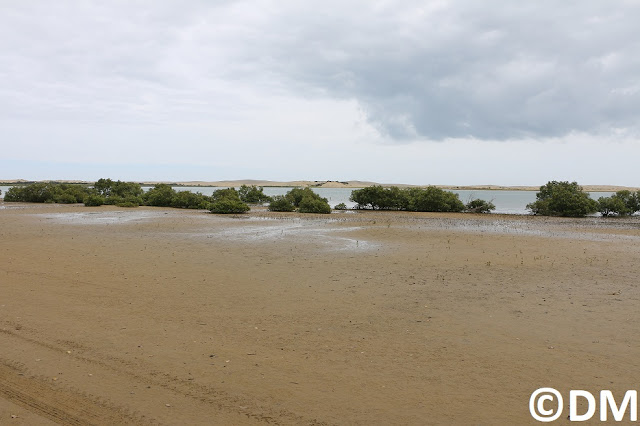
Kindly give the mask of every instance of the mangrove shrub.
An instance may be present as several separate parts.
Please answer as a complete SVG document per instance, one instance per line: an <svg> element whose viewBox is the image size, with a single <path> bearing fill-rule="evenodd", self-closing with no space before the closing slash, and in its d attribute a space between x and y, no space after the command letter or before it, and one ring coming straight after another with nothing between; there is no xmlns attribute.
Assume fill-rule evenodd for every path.
<svg viewBox="0 0 640 426"><path fill-rule="evenodd" d="M249 211L250 207L240 199L238 192L233 188L228 188L215 191L212 196L212 202L209 208L212 213L221 214L229 214L244 213Z"/></svg>
<svg viewBox="0 0 640 426"><path fill-rule="evenodd" d="M467 212L476 213L489 213L493 210L495 210L495 205L491 202L480 199L474 199L466 204L465 209Z"/></svg>
<svg viewBox="0 0 640 426"><path fill-rule="evenodd" d="M576 182L560 181L551 181L540 187L540 191L536 195L536 201L527 205L527 208L534 214L546 216L581 217L594 213L598 210L598 203L589 196Z"/></svg>
<svg viewBox="0 0 640 426"><path fill-rule="evenodd" d="M640 191L634 193L628 190L622 190L617 192L613 195L608 197L600 197L598 200L598 211L604 216L625 216L632 215L640 210Z"/></svg>
<svg viewBox="0 0 640 426"><path fill-rule="evenodd" d="M457 194L432 186L425 188L411 188L401 189L394 186L387 188L377 185L352 191L350 200L356 203L356 209L397 210L404 210L420 212L460 212L465 210L465 206L459 198Z"/></svg>
<svg viewBox="0 0 640 426"><path fill-rule="evenodd" d="M239 189L238 192L240 198L243 202L251 204L261 204L266 203L271 201L271 197L266 195L263 191L263 187L259 187L255 185L249 186L243 184Z"/></svg>
<svg viewBox="0 0 640 426"><path fill-rule="evenodd" d="M271 211L275 211L288 212L296 210L301 213L316 213L327 214L331 213L331 208L327 199L320 196L308 187L306 188L294 188L286 193L284 196L274 196L267 208Z"/></svg>

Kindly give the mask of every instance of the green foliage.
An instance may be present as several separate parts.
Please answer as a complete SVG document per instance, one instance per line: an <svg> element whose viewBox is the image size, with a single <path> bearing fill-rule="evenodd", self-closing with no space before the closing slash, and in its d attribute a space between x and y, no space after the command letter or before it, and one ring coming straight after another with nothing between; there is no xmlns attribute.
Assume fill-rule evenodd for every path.
<svg viewBox="0 0 640 426"><path fill-rule="evenodd" d="M536 201L527 205L527 208L534 214L549 216L583 217L589 214L594 213L598 210L598 203L594 200L575 182L571 182L565 181L561 182L555 181L551 181L540 187L540 191L536 195Z"/></svg>
<svg viewBox="0 0 640 426"><path fill-rule="evenodd" d="M86 206L115 205L121 207L135 207L143 205L200 209L210 209L211 198L199 193L192 193L188 191L177 192L168 184L159 184L145 193L138 183L132 182L114 181L110 179L99 179L92 188L76 184L38 183L11 187L5 196L5 201L35 202L42 203L79 203L84 202ZM233 190L218 191L218 199L229 197L240 202L237 192Z"/></svg>
<svg viewBox="0 0 640 426"><path fill-rule="evenodd" d="M144 192L143 198L146 204L146 205L160 207L170 207L174 201L176 195L176 191L168 184L156 184L156 185L145 193Z"/></svg>
<svg viewBox="0 0 640 426"><path fill-rule="evenodd" d="M46 183L37 183L21 186L15 186L10 188L5 195L4 200L8 202L23 202L46 203L63 203L67 204L83 202L84 198L89 194L89 190L85 186L76 184L63 184L48 182Z"/></svg>
<svg viewBox="0 0 640 426"><path fill-rule="evenodd" d="M83 185L77 184L59 184L59 190L61 194L61 198L55 202L78 203L82 203L84 199L90 192L89 188Z"/></svg>
<svg viewBox="0 0 640 426"><path fill-rule="evenodd" d="M286 193L284 196L277 196L273 197L268 207L269 211L290 212L297 210L301 213L318 213L327 214L331 213L331 208L326 198L321 197L311 189L307 188L294 188Z"/></svg>
<svg viewBox="0 0 640 426"><path fill-rule="evenodd" d="M104 204L105 204L105 199L103 196L96 194L90 194L85 198L84 202L85 206L100 206Z"/></svg>
<svg viewBox="0 0 640 426"><path fill-rule="evenodd" d="M481 199L474 199L466 204L465 209L467 212L478 213L489 213L493 210L495 210L495 205L491 202L486 201Z"/></svg>
<svg viewBox="0 0 640 426"><path fill-rule="evenodd" d="M212 213L223 214L229 214L244 213L250 210L250 207L239 199L227 198L222 198L210 204L210 210Z"/></svg>
<svg viewBox="0 0 640 426"><path fill-rule="evenodd" d="M301 213L316 213L327 214L331 213L331 208L327 199L322 197L316 193L311 188L305 187L307 188L294 188L284 195L297 209Z"/></svg>
<svg viewBox="0 0 640 426"><path fill-rule="evenodd" d="M346 210L348 209L345 203L340 203L334 206L335 211L336 210Z"/></svg>
<svg viewBox="0 0 640 426"><path fill-rule="evenodd" d="M326 199L318 197L316 198L309 197L305 197L300 201L298 211L301 213L309 213L330 214L332 210Z"/></svg>
<svg viewBox="0 0 640 426"><path fill-rule="evenodd" d="M627 190L617 191L614 195L607 197L600 197L598 200L598 211L604 216L623 216L632 215L640 210L640 191L634 193Z"/></svg>
<svg viewBox="0 0 640 426"><path fill-rule="evenodd" d="M350 198L350 201L357 203L356 209L365 209L369 208L374 209L397 210L406 209L407 205L407 192L402 190L397 187L384 188L380 184L352 191Z"/></svg>
<svg viewBox="0 0 640 426"><path fill-rule="evenodd" d="M133 182L126 182L116 181L113 186L111 191L112 195L120 196L124 198L135 197L139 197L143 195L144 191L140 185L140 184Z"/></svg>
<svg viewBox="0 0 640 426"><path fill-rule="evenodd" d="M95 182L93 189L95 194L103 198L103 204L110 205L116 205L120 207L136 207L140 205L144 205L146 201L146 195L140 184L133 182L116 181L102 178ZM99 201L95 198L95 202Z"/></svg>
<svg viewBox="0 0 640 426"><path fill-rule="evenodd" d="M295 207L288 197L281 195L275 195L272 199L268 207L268 211L287 212L291 212L295 211Z"/></svg>
<svg viewBox="0 0 640 426"><path fill-rule="evenodd" d="M208 197L200 193L193 193L189 191L182 191L176 192L169 184L156 184L155 186L145 193L143 197L145 204L150 206L183 208L196 209L209 209L210 207L211 199Z"/></svg>
<svg viewBox="0 0 640 426"><path fill-rule="evenodd" d="M271 201L271 197L266 195L263 191L263 187L258 187L254 185L248 186L243 184L238 190L239 196L242 201L246 203L255 204L261 204L266 203Z"/></svg>
<svg viewBox="0 0 640 426"><path fill-rule="evenodd" d="M195 193L188 191L178 191L174 196L171 203L171 207L179 208L198 209L209 209L211 202L210 198L200 193Z"/></svg>
<svg viewBox="0 0 640 426"><path fill-rule="evenodd" d="M285 195L296 208L299 207L301 200L306 197L313 198L320 197L311 189L307 187L305 188L294 188L286 193Z"/></svg>
<svg viewBox="0 0 640 426"><path fill-rule="evenodd" d="M73 194L65 192L61 193L55 197L54 202L59 203L66 204L70 204L77 203L76 197Z"/></svg>
<svg viewBox="0 0 640 426"><path fill-rule="evenodd" d="M240 200L239 194L237 190L234 188L228 188L224 189L221 189L214 191L211 197L212 200L215 201L225 198L237 199Z"/></svg>
<svg viewBox="0 0 640 426"><path fill-rule="evenodd" d="M606 217L611 216L622 216L627 214L627 207L622 199L613 196L607 197L600 197L598 200L598 210L602 216Z"/></svg>
<svg viewBox="0 0 640 426"><path fill-rule="evenodd" d="M211 198L213 201L209 207L211 213L226 214L244 213L249 211L250 207L240 199L238 192L233 188L228 188L215 191Z"/></svg>
<svg viewBox="0 0 640 426"><path fill-rule="evenodd" d="M114 183L111 179L106 179L102 178L97 181L96 181L94 185L94 189L98 192L98 194L104 197L108 197L111 193L111 189Z"/></svg>
<svg viewBox="0 0 640 426"><path fill-rule="evenodd" d="M23 194L22 193L23 187L14 186L10 188L9 188L6 193L4 199L5 202L19 202L23 198Z"/></svg>
<svg viewBox="0 0 640 426"><path fill-rule="evenodd" d="M424 189L420 188L415 188L401 189L397 187L384 188L381 186L373 186L352 191L350 200L357 203L357 208L363 209L404 210L426 212L460 212L464 210L465 206L459 199L457 194L431 186Z"/></svg>
<svg viewBox="0 0 640 426"><path fill-rule="evenodd" d="M460 200L457 194L431 186L425 189L415 188L409 189L408 206L407 210L421 212L462 212L465 208L464 204Z"/></svg>
<svg viewBox="0 0 640 426"><path fill-rule="evenodd" d="M93 189L95 194L103 198L105 205L115 205L121 207L135 207L146 204L146 195L140 184L133 182L116 181L102 178L95 182Z"/></svg>

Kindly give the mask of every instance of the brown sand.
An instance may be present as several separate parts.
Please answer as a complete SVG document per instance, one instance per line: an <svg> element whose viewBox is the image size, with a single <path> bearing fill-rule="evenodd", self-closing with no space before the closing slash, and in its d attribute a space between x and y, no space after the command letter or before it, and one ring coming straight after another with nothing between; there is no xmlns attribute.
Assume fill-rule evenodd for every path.
<svg viewBox="0 0 640 426"><path fill-rule="evenodd" d="M130 208L0 204L0 424L264 424L534 424L528 412L529 394L539 387L551 386L567 394L569 389L610 389L618 396L638 386L640 376L639 295L640 220L567 219L529 217L358 212L320 216L256 212L240 217L215 216L205 212L154 208Z"/></svg>

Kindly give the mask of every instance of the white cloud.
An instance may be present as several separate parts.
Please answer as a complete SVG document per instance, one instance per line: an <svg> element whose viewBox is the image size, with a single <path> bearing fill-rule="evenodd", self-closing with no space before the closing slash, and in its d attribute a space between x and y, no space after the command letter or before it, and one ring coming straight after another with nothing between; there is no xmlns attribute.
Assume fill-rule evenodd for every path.
<svg viewBox="0 0 640 426"><path fill-rule="evenodd" d="M8 162L40 161L82 165L91 162L138 167L175 163L185 175L189 167L216 167L225 173L236 167L257 178L321 176L325 169L328 178L451 183L538 183L561 169L594 182L637 184L634 177L613 165L599 165L600 171L592 170L594 160L602 161L613 148L626 160L639 153L636 141L640 127L640 59L636 28L640 18L640 6L637 2L551 1L532 2L406 1L305 2L260 0L256 1L3 2L0 7L0 121L5 174ZM445 163L458 161L458 175L449 171ZM549 171L532 160L547 161Z"/></svg>

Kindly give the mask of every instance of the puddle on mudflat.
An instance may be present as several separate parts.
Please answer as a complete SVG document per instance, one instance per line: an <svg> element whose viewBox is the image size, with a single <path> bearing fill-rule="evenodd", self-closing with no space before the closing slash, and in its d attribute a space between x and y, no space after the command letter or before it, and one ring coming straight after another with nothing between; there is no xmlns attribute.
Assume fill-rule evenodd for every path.
<svg viewBox="0 0 640 426"><path fill-rule="evenodd" d="M307 242L320 245L324 248L331 250L369 250L379 246L379 244L347 237L344 233L360 229L360 227L345 227L337 228L326 225L340 221L331 218L323 219L277 218L241 216L228 216L204 214L194 211L187 212L178 210L169 212L165 210L154 211L150 210L126 210L124 211L71 212L59 213L44 213L37 215L47 220L52 220L60 223L81 225L122 224L156 220L170 214L174 220L176 217L189 215L190 219L202 219L197 226L201 230L192 233L171 235L186 235L197 238L207 238L253 242L265 242L285 240L295 243Z"/></svg>
<svg viewBox="0 0 640 426"><path fill-rule="evenodd" d="M640 237L632 235L625 235L609 233L586 232L582 230L583 226L568 225L560 223L554 224L548 222L540 223L525 221L503 220L482 221L478 220L452 219L437 219L419 223L420 228L425 228L437 230L463 231L468 232L513 235L546 237L553 238L566 238L591 241L610 241L623 240L640 241ZM567 229L569 227L575 229Z"/></svg>
<svg viewBox="0 0 640 426"><path fill-rule="evenodd" d="M163 211L156 212L147 210L133 210L131 211L112 211L65 213L47 213L39 215L46 219L64 223L70 223L82 225L125 223L139 221L143 221L158 218L170 213Z"/></svg>
<svg viewBox="0 0 640 426"><path fill-rule="evenodd" d="M301 243L306 242L320 245L329 250L369 250L379 247L379 244L370 241L360 240L341 235L348 232L363 229L359 227L329 228L325 225L333 220L314 220L293 218L289 219L255 218L247 218L248 223L240 224L235 223L233 227L217 230L208 230L192 235L196 237L253 242L289 241L293 243ZM263 222L258 224L255 222Z"/></svg>

